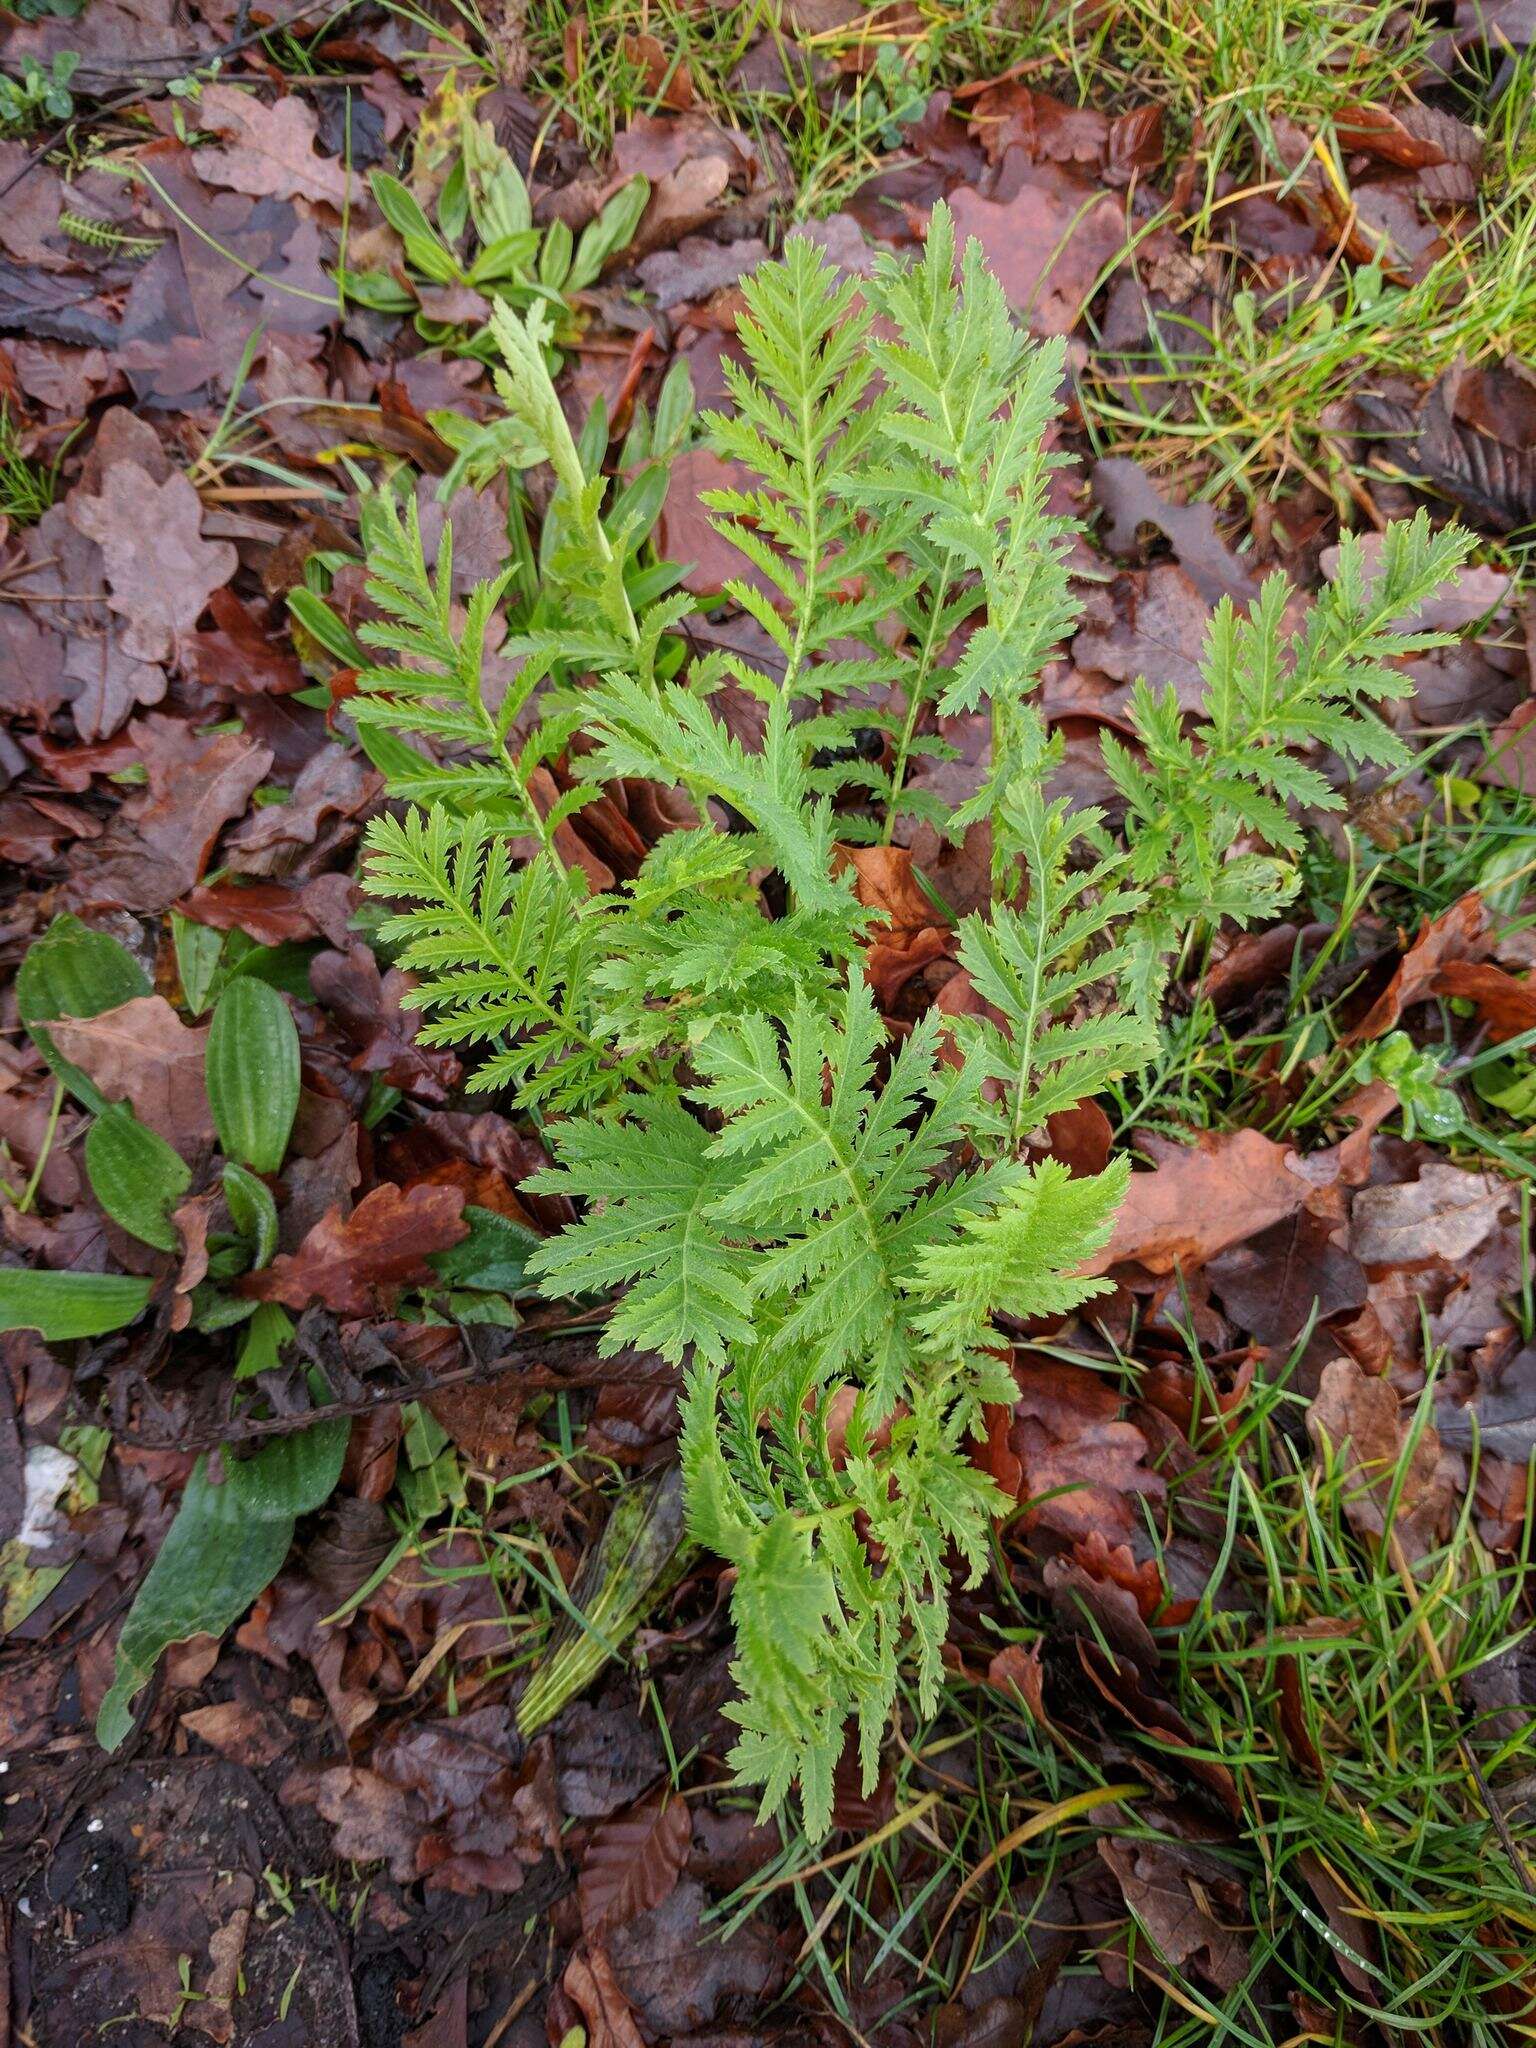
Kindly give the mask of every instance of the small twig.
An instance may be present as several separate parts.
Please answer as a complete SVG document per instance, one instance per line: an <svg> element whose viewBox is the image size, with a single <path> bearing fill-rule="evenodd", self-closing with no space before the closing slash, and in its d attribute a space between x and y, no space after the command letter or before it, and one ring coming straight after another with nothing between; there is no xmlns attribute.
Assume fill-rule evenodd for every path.
<svg viewBox="0 0 1536 2048"><path fill-rule="evenodd" d="M655 1369L636 1375L635 1360L652 1354L622 1353L610 1360L591 1359L575 1370L564 1371L528 1354L527 1346L568 1336L560 1326L525 1331L518 1346L492 1360L479 1361L426 1380L372 1389L362 1397L317 1405L302 1412L261 1417L234 1417L209 1429L146 1437L120 1429L114 1430L114 1440L140 1450L207 1450L222 1445L234 1446L292 1434L321 1421L359 1418L383 1408L417 1400L430 1400L435 1394L491 1381L515 1373L523 1375L524 1385L539 1391L630 1384L641 1376L646 1384L674 1384L679 1376L657 1359Z"/></svg>

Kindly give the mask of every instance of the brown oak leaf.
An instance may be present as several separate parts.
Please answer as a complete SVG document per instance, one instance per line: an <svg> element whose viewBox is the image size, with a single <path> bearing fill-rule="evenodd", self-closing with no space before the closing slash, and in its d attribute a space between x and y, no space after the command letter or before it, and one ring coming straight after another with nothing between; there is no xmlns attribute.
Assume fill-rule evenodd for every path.
<svg viewBox="0 0 1536 2048"><path fill-rule="evenodd" d="M194 628L213 591L230 581L239 563L233 543L204 541L201 534L203 507L188 478L176 473L158 484L136 461L119 461L105 473L99 495L73 494L68 504L69 516L78 529L102 548L111 607L129 621L121 643L130 657L153 664L170 658L179 636Z"/></svg>
<svg viewBox="0 0 1536 2048"><path fill-rule="evenodd" d="M230 85L207 85L198 99L198 126L224 137L221 147L205 146L192 151L193 168L208 184L256 196L284 200L300 198L340 207L350 198L354 203L362 197L362 185L340 162L317 155L317 117L296 94L287 94L272 106Z"/></svg>
<svg viewBox="0 0 1536 2048"><path fill-rule="evenodd" d="M273 764L272 752L239 733L224 732L204 738L182 720L151 713L129 729L148 776L148 792L123 803L104 835L74 860L67 896L71 906L112 905L143 913L160 913L200 881L219 833L231 819L239 816Z"/></svg>
<svg viewBox="0 0 1536 2048"><path fill-rule="evenodd" d="M1436 993L1441 973L1448 963L1476 957L1486 950L1487 912L1481 895L1470 891L1437 918L1425 920L1414 942L1405 953L1386 988L1367 1013L1341 1043L1352 1045L1376 1039L1395 1027L1404 1010Z"/></svg>
<svg viewBox="0 0 1536 2048"><path fill-rule="evenodd" d="M449 1186L419 1185L406 1191L388 1182L374 1189L347 1217L334 1206L307 1234L297 1251L280 1255L270 1267L241 1280L240 1290L246 1297L301 1309L314 1301L340 1315L368 1315L405 1287L433 1279L427 1256L447 1249L466 1235L463 1190Z"/></svg>
<svg viewBox="0 0 1536 2048"><path fill-rule="evenodd" d="M1215 1859L1195 1849L1104 1838L1097 1849L1118 1880L1125 1900L1165 1961L1176 1967L1191 1966L1220 1990L1232 1991L1249 1970L1249 1949L1244 1936L1246 1893ZM1100 1962L1112 1982L1121 1982L1126 1970L1102 1952Z"/></svg>
<svg viewBox="0 0 1536 2048"><path fill-rule="evenodd" d="M1424 1556L1445 1529L1457 1498L1460 1460L1444 1451L1433 1424L1419 1433L1400 1487L1396 1477L1415 1421L1412 1406L1405 1408L1395 1388L1386 1379L1364 1372L1353 1359L1340 1357L1324 1367L1317 1396L1306 1414L1308 1432L1320 1453L1326 1452L1344 1476L1342 1500L1346 1517L1359 1534L1377 1539L1386 1536L1388 1509L1393 1509L1392 1530L1410 1562Z"/></svg>

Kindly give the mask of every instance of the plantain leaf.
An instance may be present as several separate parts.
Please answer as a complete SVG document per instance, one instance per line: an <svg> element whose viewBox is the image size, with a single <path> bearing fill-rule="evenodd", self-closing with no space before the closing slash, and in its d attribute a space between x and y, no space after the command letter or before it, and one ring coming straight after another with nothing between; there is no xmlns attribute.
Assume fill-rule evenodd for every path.
<svg viewBox="0 0 1536 2048"><path fill-rule="evenodd" d="M38 1270L0 1269L0 1331L28 1329L37 1331L46 1341L61 1342L103 1334L130 1324L144 1310L152 1290L151 1280L132 1276Z"/></svg>
<svg viewBox="0 0 1536 2048"><path fill-rule="evenodd" d="M411 237L432 241L436 239L431 223L415 197L400 180L384 172L374 172L369 181L375 200L388 223L402 238Z"/></svg>
<svg viewBox="0 0 1536 2048"><path fill-rule="evenodd" d="M318 1422L303 1430L273 1440L248 1459L236 1460L225 1454L226 1484L247 1514L259 1520L292 1520L321 1506L339 1481L351 1426L345 1417Z"/></svg>
<svg viewBox="0 0 1536 2048"><path fill-rule="evenodd" d="M165 1648L197 1634L223 1635L281 1569L292 1539L293 1517L264 1518L252 1513L246 1500L229 1484L213 1485L203 1456L193 1469L176 1516L135 1599L118 1639L114 1680L101 1705L96 1722L97 1739L106 1750L115 1750L132 1729L132 1704Z"/></svg>
<svg viewBox="0 0 1536 2048"><path fill-rule="evenodd" d="M369 658L366 651L332 608L316 593L303 586L298 586L288 593L287 604L293 620L344 668L359 668L366 665ZM400 296L406 306L414 302L403 292ZM361 297L348 283L349 294Z"/></svg>
<svg viewBox="0 0 1536 2048"><path fill-rule="evenodd" d="M173 943L178 975L187 1007L194 1016L200 1016L207 1009L225 946L226 934L216 928L198 923L173 910L171 917Z"/></svg>
<svg viewBox="0 0 1536 2048"><path fill-rule="evenodd" d="M271 1192L260 1179L243 1166L230 1162L223 1167L222 1184L231 1220L237 1232L252 1242L252 1267L258 1270L268 1264L277 1248L279 1227L276 1206Z"/></svg>
<svg viewBox="0 0 1536 2048"><path fill-rule="evenodd" d="M94 1192L104 1211L127 1232L157 1249L175 1253L179 1238L169 1212L191 1184L191 1173L179 1155L160 1135L139 1121L125 1105L113 1103L97 1116L86 1136L84 1148L85 1166Z"/></svg>
<svg viewBox="0 0 1536 2048"><path fill-rule="evenodd" d="M16 978L16 1001L21 1018L51 1069L89 1109L100 1112L107 1104L83 1071L57 1054L44 1024L62 1018L90 1018L152 992L150 979L119 940L90 929L75 916L58 916L27 952Z"/></svg>
<svg viewBox="0 0 1536 2048"><path fill-rule="evenodd" d="M214 1121L225 1155L258 1173L275 1173L281 1166L297 1109L300 1089L300 1050L297 1028L285 1001L269 984L243 975L227 986L215 1009L205 1057L205 1082Z"/></svg>

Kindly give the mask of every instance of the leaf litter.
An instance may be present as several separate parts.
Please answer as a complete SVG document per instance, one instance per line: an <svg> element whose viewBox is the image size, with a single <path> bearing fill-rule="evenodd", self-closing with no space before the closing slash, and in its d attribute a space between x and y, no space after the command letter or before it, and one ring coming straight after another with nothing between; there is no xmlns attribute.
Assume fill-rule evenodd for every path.
<svg viewBox="0 0 1536 2048"><path fill-rule="evenodd" d="M0 1724L8 1781L9 2006L19 2038L71 2048L109 2017L146 2038L260 2042L660 2044L1153 2041L1169 1972L1179 2010L1262 2013L1274 2037L1355 2038L1266 1944L1241 1867L1242 1800L1220 1717L1187 1718L1173 1667L1192 1616L1238 1641L1253 1583L1222 1576L1229 1476L1289 1385L1282 1433L1332 1475L1358 1555L1437 1556L1467 1503L1490 1556L1520 1559L1536 1419L1528 1206L1510 1162L1401 1119L1409 1088L1385 1049L1434 1047L1476 1121L1519 1085L1536 1006L1520 941L1536 825L1500 810L1515 856L1336 937L1342 895L1315 888L1308 922L1238 939L1174 1008L1216 998L1257 1073L1204 1125L1195 1097L1088 1105L1032 1135L1032 1151L1096 1171L1115 1136L1138 1153L1092 1311L1015 1331L1013 1404L993 1403L976 1457L1014 1502L989 1577L955 1604L947 1725L895 1727L876 1795L841 1788L826 1862L755 1820L726 1782L727 1635L719 1567L683 1550L654 1576L633 1654L602 1658L539 1733L521 1727L522 1700L625 1491L672 1458L676 1386L644 1353L596 1360L604 1304L512 1311L522 1262L571 1204L526 1184L548 1163L538 1135L464 1092L461 1062L430 1045L352 879L383 783L346 710L357 646L323 648L297 594L322 567L349 634L362 624L357 463L449 469L496 410L466 278L419 279L361 169L387 158L417 206L439 204L467 89L425 15L287 16L329 72L285 72L231 9L92 4L9 21L6 72L73 50L84 122L104 122L105 165L5 142L0 401L51 501L0 528L8 969L62 910L126 947L144 992L50 1025L53 1050L202 1173L215 1135L204 1075L210 992L244 970L280 991L303 1061L294 1144L272 1185L281 1249L235 1293L292 1320L293 1354L261 1374L275 1436L321 1409L348 1425L340 1488L232 1635L173 1647L123 1753L97 1758L86 1732L110 1680L112 1641L199 1456L243 1450L227 1330L178 1327L169 1297L225 1238L231 1192L210 1179L177 1214L183 1254L151 1254L102 1213L81 1166L84 1122L14 1028L0 1075L6 1268L152 1275L166 1308L143 1328L59 1346L11 1329L0 1384ZM1227 288L1150 100L1113 113L981 68L943 88L912 68L916 22L898 7L865 32L839 7L791 9L734 60L772 107L803 72L823 119L920 77L815 230L847 274L920 239L945 196L1033 333L1067 337L1072 378L1109 384ZM573 25L542 96L513 19L471 90L531 185L532 219L581 231L637 175L649 185L627 243L605 254L560 335L572 413L599 390L619 431L679 358L712 403L739 351L740 285L778 246L808 155L726 116L658 24L622 39L646 92L605 149L574 112L600 28ZM1092 439L1078 410L1061 442L1086 616L1044 692L1078 796L1100 802L1080 742L1122 727L1135 681L1170 683L1191 716L1211 610L1279 565L1308 588L1331 573L1336 508L1306 475L1278 517ZM1487 175L1485 138L1448 108L1407 97L1339 112L1347 194L1311 123L1274 122L1282 189L1237 202L1277 271L1323 262L1403 288L1428 276ZM1352 397L1337 430L1393 452L1364 495L1372 517L1428 485L1494 540L1530 523L1536 410L1523 364L1457 361ZM956 951L956 921L986 896L987 847L928 844L843 845L873 926L864 969L892 1035L979 1010ZM1411 790L1422 811L1516 791L1533 686L1518 563L1495 552L1431 624L1466 636L1455 657L1453 751ZM750 565L700 513L719 459L695 448L674 460L658 539L685 568L701 644L746 643L755 623L721 595ZM1318 1608L1285 1626L1275 1710L1288 1771L1320 1776L1341 1740L1305 1677L1357 1623ZM610 888L672 827L664 793L634 782L561 826L567 856ZM1353 1996L1378 1996L1382 1938L1319 1852L1296 1861ZM988 735L959 715L933 720L914 786L951 811L980 784ZM1308 946L1335 978L1332 1046L1263 1029L1266 1003L1305 1006ZM1005 1865L996 1847L1028 1807L1059 1811L1059 1856ZM1090 1760L1087 1787L1021 1774L1020 1727ZM1462 1678L1529 1710L1531 1677L1492 1645ZM937 1974L915 1967L965 1877L964 1950ZM1175 417L1193 417L1176 352L1158 365ZM1488 11L1504 47L1528 40L1516 7ZM484 527L493 569L507 531L505 499ZM164 86L219 59L188 99ZM375 282L342 305L344 264Z"/></svg>

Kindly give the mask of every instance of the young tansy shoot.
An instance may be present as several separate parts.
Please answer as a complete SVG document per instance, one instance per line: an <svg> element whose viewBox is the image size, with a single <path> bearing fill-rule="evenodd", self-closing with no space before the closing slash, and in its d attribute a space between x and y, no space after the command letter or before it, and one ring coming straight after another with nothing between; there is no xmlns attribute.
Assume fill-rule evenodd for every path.
<svg viewBox="0 0 1536 2048"><path fill-rule="evenodd" d="M1466 557L1468 536L1416 521L1388 530L1374 576L1346 538L1337 579L1294 630L1276 577L1244 613L1218 606L1205 650L1205 709L1191 727L1172 694L1138 686L1129 715L1136 745L1103 742L1124 822L1045 796L1057 755L1031 696L1077 614L1064 557L1071 524L1046 510L1062 347L1028 341L974 243L958 260L948 210L937 206L920 260L883 259L855 291L804 238L744 283L743 367L727 366L734 412L708 420L712 446L751 477L710 499L719 526L757 574L729 591L761 630L765 656L687 659L677 627L694 602L636 554L628 513L572 438L549 380L542 327L499 308L503 399L556 477L536 617L499 650L522 659L515 686L493 707L481 681L497 585L450 609L446 567L429 576L414 519L380 521L371 595L387 616L373 639L404 661L361 674L363 718L434 742L400 765L395 792L422 807L374 826L368 888L396 904L383 931L417 981L428 1041L486 1048L472 1082L539 1116L557 1164L533 1185L577 1202L580 1219L540 1248L531 1267L548 1295L612 1294L600 1348L641 1345L686 1368L682 1465L691 1533L734 1567L736 1767L773 1812L797 1788L811 1836L831 1825L834 1770L852 1725L869 1788L905 1667L926 1709L936 1704L953 1571L979 1577L1002 1494L972 1458L984 1402L1014 1398L1007 1348L1021 1320L1064 1314L1103 1287L1080 1271L1107 1242L1129 1166L1077 1178L1026 1143L1044 1123L1145 1062L1170 958L1195 923L1268 917L1296 891L1297 808L1340 802L1303 750L1321 741L1349 762L1400 760L1403 749L1374 708L1406 687L1396 658L1446 638L1400 626ZM894 1047L861 971L871 921L834 854L839 839L891 837L916 815L952 833L985 819L993 848L993 905L962 923L958 956L988 1010L952 1024L932 1010ZM635 880L594 895L560 860L555 831L608 778L647 778L683 791L697 815L649 852ZM976 796L945 814L921 786L934 711L986 711L993 741ZM761 743L744 746L711 700L725 682L761 703ZM534 778L582 730L558 811L540 814ZM511 833L537 849L519 866L507 851Z"/></svg>

